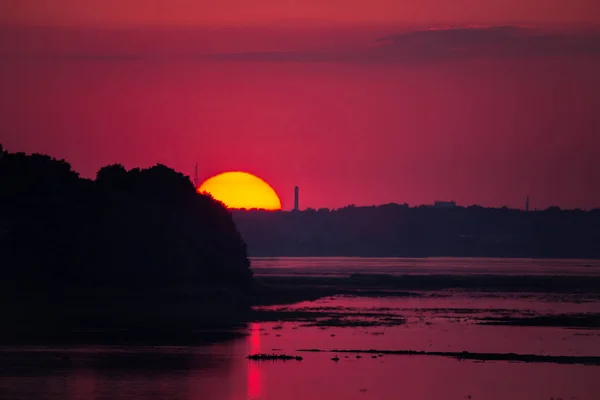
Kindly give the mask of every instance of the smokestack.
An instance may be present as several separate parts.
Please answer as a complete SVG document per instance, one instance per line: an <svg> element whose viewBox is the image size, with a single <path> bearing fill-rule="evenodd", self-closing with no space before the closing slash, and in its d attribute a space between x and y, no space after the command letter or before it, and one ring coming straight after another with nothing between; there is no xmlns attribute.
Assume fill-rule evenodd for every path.
<svg viewBox="0 0 600 400"><path fill-rule="evenodd" d="M299 187L297 186L295 186L294 191L294 210L297 211L299 210Z"/></svg>
<svg viewBox="0 0 600 400"><path fill-rule="evenodd" d="M528 213L529 209L530 200L528 195L526 199L526 204L525 211L527 211Z"/></svg>
<svg viewBox="0 0 600 400"><path fill-rule="evenodd" d="M197 190L199 186L198 166L198 163L196 163L195 166L194 184L194 185Z"/></svg>

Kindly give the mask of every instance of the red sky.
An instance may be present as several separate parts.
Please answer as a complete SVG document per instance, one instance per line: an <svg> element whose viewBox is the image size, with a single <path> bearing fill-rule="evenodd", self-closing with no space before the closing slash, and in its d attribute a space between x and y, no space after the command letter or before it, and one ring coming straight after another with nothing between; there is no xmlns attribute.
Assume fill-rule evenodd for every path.
<svg viewBox="0 0 600 400"><path fill-rule="evenodd" d="M86 1L54 0L51 8L42 0L7 0L0 7L0 142L11 151L41 152L66 159L85 176L92 177L100 166L117 161L131 167L164 163L190 175L197 161L203 178L227 170L242 170L257 174L274 186L287 209L292 207L293 185L300 185L302 207L338 207L348 204L367 205L393 202L418 204L450 199L462 204L523 207L526 195L531 195L533 207L600 207L600 75L600 37L595 29L579 29L600 22L600 3L594 0L529 2L513 0L409 2L385 0L221 1L159 0ZM506 25L528 26L531 30L494 27ZM471 29L422 31L450 26Z"/></svg>
<svg viewBox="0 0 600 400"><path fill-rule="evenodd" d="M275 22L317 20L348 24L369 23L417 24L462 23L485 23L489 24L526 23L597 23L600 16L600 4L595 0L424 0L417 1L395 0L179 0L8 0L2 0L1 19L8 22L63 25L84 24L117 25L121 24L190 25L209 24L213 25L228 24L246 25L251 24L271 24Z"/></svg>

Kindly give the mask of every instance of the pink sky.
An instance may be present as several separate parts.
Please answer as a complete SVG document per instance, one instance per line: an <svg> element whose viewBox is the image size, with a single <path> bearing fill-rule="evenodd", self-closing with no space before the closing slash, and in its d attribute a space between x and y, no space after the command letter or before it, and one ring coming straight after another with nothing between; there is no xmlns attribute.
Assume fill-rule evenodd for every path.
<svg viewBox="0 0 600 400"><path fill-rule="evenodd" d="M270 24L283 21L333 21L346 24L369 23L431 24L450 23L475 23L498 24L531 23L597 23L600 15L600 4L595 0L424 0L417 1L397 0L301 0L146 0L3 0L0 10L0 21L35 24L66 25L94 24L105 25L133 24L172 25L225 24L247 25L252 24Z"/></svg>
<svg viewBox="0 0 600 400"><path fill-rule="evenodd" d="M452 199L461 204L522 207L528 194L534 207L600 207L600 77L600 40L596 31L574 29L597 21L600 7L595 1L489 1L483 8L480 1L441 2L355 1L261 1L251 2L232 0L215 2L163 1L93 1L55 0L51 8L41 1L7 1L0 8L0 101L0 142L11 151L41 152L70 161L76 170L91 178L102 165L119 162L131 167L164 163L190 175L197 161L203 178L229 169L253 172L273 185L288 210L292 205L293 185L300 185L302 207L339 207L350 203L365 205L393 202L419 204ZM455 31L421 32L421 28L468 24L497 25L518 24L539 28L532 31L493 27ZM567 30L547 30L575 23ZM162 25L168 29L150 29L147 25ZM301 21L320 20L319 26ZM293 28L283 21L295 20Z"/></svg>

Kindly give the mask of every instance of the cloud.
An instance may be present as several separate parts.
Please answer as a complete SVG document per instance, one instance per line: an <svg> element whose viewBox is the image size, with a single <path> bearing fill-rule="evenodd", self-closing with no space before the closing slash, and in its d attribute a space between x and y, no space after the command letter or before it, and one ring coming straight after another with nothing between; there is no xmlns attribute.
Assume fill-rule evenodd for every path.
<svg viewBox="0 0 600 400"><path fill-rule="evenodd" d="M370 46L340 51L334 49L326 51L277 51L226 53L202 55L202 59L255 61L270 62L331 62L414 63L485 58L517 58L557 56L600 55L600 34L596 32L546 32L535 29L509 26L481 27L434 29L397 34L378 39Z"/></svg>
<svg viewBox="0 0 600 400"><path fill-rule="evenodd" d="M471 26L464 28L450 28L410 31L373 39L376 34L368 31L348 38L340 35L343 39L337 40L333 32L321 32L327 37L319 37L313 32L308 32L304 40L275 32L247 32L243 30L225 35L217 31L164 32L144 31L43 30L23 31L0 30L0 60L41 59L91 62L160 62L172 60L183 60L210 61L223 60L276 63L281 62L309 63L326 62L369 63L394 63L417 64L457 60L506 58L513 59L553 56L600 56L600 31L543 31L539 29L513 26ZM264 51L227 51L226 48L248 49L281 48L290 50Z"/></svg>

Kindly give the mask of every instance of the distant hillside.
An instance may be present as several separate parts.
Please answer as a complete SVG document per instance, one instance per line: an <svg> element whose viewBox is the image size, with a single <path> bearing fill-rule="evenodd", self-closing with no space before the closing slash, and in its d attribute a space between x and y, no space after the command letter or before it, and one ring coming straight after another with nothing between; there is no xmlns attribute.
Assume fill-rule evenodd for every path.
<svg viewBox="0 0 600 400"><path fill-rule="evenodd" d="M94 181L80 178L67 162L42 155L11 154L0 149L0 251L1 255L0 310L3 315L3 327L26 333L83 329L138 329L146 334L162 330L181 333L182 329L240 321L239 314L248 308L247 292L251 286L252 275L244 241L237 230L230 213L222 204L205 195L199 195L188 178L162 165L128 171L118 164L102 168Z"/></svg>
<svg viewBox="0 0 600 400"><path fill-rule="evenodd" d="M498 209L475 206L470 207L438 208L428 206L412 207L395 204L389 204L372 207L348 207L336 210L315 210L284 212L272 212L256 210L234 212L233 216L239 230L247 243L250 256L388 256L411 257L439 256L474 257L523 257L600 258L600 209L590 211L572 210L568 211L553 207L543 211L532 211L528 212L503 208Z"/></svg>

